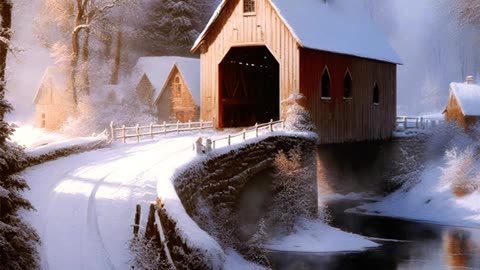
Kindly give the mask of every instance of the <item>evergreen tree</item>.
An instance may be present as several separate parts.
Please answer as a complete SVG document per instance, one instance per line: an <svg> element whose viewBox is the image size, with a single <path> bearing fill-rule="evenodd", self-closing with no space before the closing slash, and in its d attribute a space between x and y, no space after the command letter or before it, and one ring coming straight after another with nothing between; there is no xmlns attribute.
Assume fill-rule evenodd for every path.
<svg viewBox="0 0 480 270"><path fill-rule="evenodd" d="M0 50L0 262L0 269L35 269L38 265L38 257L35 249L39 241L39 237L32 228L19 218L17 212L20 208L30 210L33 208L30 203L21 196L20 192L28 187L26 182L15 174L17 171L21 170L26 161L25 156L21 149L7 141L8 137L13 133L14 129L4 119L5 114L12 110L11 106L5 99L5 74L7 53L10 47L11 32L10 30L12 18L12 3L8 0L0 0L1 29Z"/></svg>

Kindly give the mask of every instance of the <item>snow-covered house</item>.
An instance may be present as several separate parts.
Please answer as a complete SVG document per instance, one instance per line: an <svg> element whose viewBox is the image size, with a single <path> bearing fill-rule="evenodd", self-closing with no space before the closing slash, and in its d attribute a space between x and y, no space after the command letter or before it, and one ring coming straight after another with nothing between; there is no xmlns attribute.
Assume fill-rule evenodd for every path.
<svg viewBox="0 0 480 270"><path fill-rule="evenodd" d="M474 77L468 76L465 83L450 83L450 94L448 104L445 113L445 119L448 121L454 121L458 123L458 125L467 129L477 123L480 118L480 85L475 83Z"/></svg>
<svg viewBox="0 0 480 270"><path fill-rule="evenodd" d="M151 106L156 110L159 120L179 121L183 122L199 120L200 92L200 59L170 56L165 57L143 57L139 59L135 70L135 74L134 78L136 86L136 90L139 98L143 103Z"/></svg>
<svg viewBox="0 0 480 270"><path fill-rule="evenodd" d="M54 67L48 67L43 76L41 82L34 99L35 111L35 126L41 128L52 130L58 130L68 117L73 107L72 100L67 98L67 80L64 74Z"/></svg>
<svg viewBox="0 0 480 270"><path fill-rule="evenodd" d="M202 119L213 119L217 127L247 126L283 117L285 112L281 101L287 99L291 94L300 93L305 96L322 143L385 139L391 137L395 128L396 108L396 69L401 60L389 44L386 38L358 1L344 0L304 0L300 1L282 0L223 0L193 46L192 51L201 55L202 96L201 115Z"/></svg>

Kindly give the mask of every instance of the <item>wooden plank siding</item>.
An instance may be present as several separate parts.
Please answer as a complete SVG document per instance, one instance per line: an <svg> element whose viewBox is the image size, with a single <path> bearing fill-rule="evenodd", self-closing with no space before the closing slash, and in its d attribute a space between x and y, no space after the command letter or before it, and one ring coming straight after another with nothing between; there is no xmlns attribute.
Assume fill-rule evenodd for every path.
<svg viewBox="0 0 480 270"><path fill-rule="evenodd" d="M388 63L332 53L306 49L301 49L300 56L300 85L301 93L307 97L309 110L316 125L321 143L333 143L389 139L395 129L396 113L396 65ZM321 77L327 65L331 76L331 101L325 101L321 100ZM344 77L348 69L352 77L352 100L344 100L343 87ZM380 101L378 105L373 104L373 89L376 81L380 91Z"/></svg>
<svg viewBox="0 0 480 270"><path fill-rule="evenodd" d="M243 11L243 0L233 0L228 2L204 39L200 47L201 59L201 82L202 88L201 119L214 119L215 126L218 127L219 123L219 65L228 52L232 47L249 46L266 46L278 61L280 66L280 98L279 103L290 96L294 92L298 92L300 87L300 72L299 67L300 59L299 46L294 37L277 13L268 0L256 0L256 11L254 15L245 15Z"/></svg>

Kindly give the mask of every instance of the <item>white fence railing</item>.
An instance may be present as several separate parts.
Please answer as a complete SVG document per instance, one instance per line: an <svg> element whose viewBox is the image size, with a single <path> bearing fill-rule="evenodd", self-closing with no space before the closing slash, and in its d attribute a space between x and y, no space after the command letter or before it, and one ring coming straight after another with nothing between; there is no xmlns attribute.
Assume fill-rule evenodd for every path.
<svg viewBox="0 0 480 270"><path fill-rule="evenodd" d="M113 122L111 122L110 129L112 141L121 140L126 143L128 139L136 138L138 143L142 137L149 137L153 139L155 135L156 136L161 135L166 135L172 133L176 133L199 130L208 129L213 128L213 121L204 121L194 122L188 121L190 122L184 123L179 122L167 124L165 121L163 124L151 124L147 126L143 126L137 125L133 127L127 127L124 125L120 127L115 127Z"/></svg>
<svg viewBox="0 0 480 270"><path fill-rule="evenodd" d="M402 131L412 129L419 129L423 130L435 127L442 123L444 121L443 120L436 118L417 117L413 117L401 116L402 117L397 117L396 126L397 131Z"/></svg>
<svg viewBox="0 0 480 270"><path fill-rule="evenodd" d="M256 126L250 127L245 129L240 132L212 139L212 148L217 149L223 147L229 146L236 143L240 143L248 139L256 138L264 134L276 131L285 130L285 120L275 121L271 120L269 123L259 124L254 125Z"/></svg>

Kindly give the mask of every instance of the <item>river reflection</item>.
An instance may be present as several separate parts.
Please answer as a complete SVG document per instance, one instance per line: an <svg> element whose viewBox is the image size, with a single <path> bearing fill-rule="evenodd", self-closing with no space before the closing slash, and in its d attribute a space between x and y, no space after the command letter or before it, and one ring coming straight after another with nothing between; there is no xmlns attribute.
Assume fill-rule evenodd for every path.
<svg viewBox="0 0 480 270"><path fill-rule="evenodd" d="M347 253L313 254L281 252L270 252L270 258L274 269L296 270L303 269L416 269L480 269L480 230L475 229L452 227L408 221L390 218L365 216L344 213L344 210L359 204L351 201L337 201L330 204L334 219L331 225L340 229L373 238L386 240L373 240L382 243L381 247L360 252Z"/></svg>

